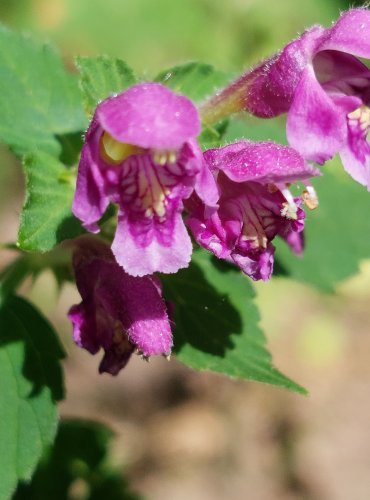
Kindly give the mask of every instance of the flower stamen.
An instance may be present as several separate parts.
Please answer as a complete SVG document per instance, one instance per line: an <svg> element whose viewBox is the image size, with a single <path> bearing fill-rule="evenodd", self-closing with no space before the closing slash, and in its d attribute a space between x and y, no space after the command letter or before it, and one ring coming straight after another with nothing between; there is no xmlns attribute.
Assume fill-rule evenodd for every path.
<svg viewBox="0 0 370 500"><path fill-rule="evenodd" d="M361 132L366 136L370 128L370 109L367 105L363 105L347 115L349 120L349 124L353 126L358 126Z"/></svg>
<svg viewBox="0 0 370 500"><path fill-rule="evenodd" d="M308 209L313 210L317 208L319 204L319 202L317 194L313 186L309 184L306 184L306 187L301 196L302 200L307 207Z"/></svg>
<svg viewBox="0 0 370 500"><path fill-rule="evenodd" d="M152 152L152 158L154 163L159 166L163 166L167 164L171 165L176 163L177 159L177 152L172 150L157 150Z"/></svg>
<svg viewBox="0 0 370 500"><path fill-rule="evenodd" d="M165 216L166 212L167 200L170 190L162 185L154 168L150 165L148 168L140 170L138 178L139 186L139 195L141 198L141 205L144 210L144 213L147 218L151 218L155 215L161 218Z"/></svg>
<svg viewBox="0 0 370 500"><path fill-rule="evenodd" d="M280 191L286 200L286 202L283 202L281 212L280 212L282 216L287 218L288 219L297 220L297 211L298 209L295 201L293 196L288 187L284 186L282 187L278 186Z"/></svg>

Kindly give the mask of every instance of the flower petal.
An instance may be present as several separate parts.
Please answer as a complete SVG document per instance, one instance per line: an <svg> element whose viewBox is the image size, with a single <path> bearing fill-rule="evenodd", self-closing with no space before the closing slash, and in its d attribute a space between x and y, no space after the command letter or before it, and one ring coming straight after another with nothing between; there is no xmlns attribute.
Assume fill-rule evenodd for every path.
<svg viewBox="0 0 370 500"><path fill-rule="evenodd" d="M221 259L226 259L230 257L231 250L237 237L236 236L231 240L227 230L232 223L237 226L236 231L231 231L232 233L236 233L240 232L241 224L239 221L232 221L230 220L228 225L223 223L217 211L209 218L202 217L204 212L200 211L197 213L193 213L187 220L187 224L198 244L212 253Z"/></svg>
<svg viewBox="0 0 370 500"><path fill-rule="evenodd" d="M312 67L310 64L305 70L296 91L294 100L288 114L287 127L287 135L290 145L298 151L304 158L321 164L336 154L345 140L347 132L346 117L340 111L332 100L323 89L317 81Z"/></svg>
<svg viewBox="0 0 370 500"><path fill-rule="evenodd" d="M366 8L356 8L348 11L343 14L333 27L327 30L327 34L324 42L321 46L321 50L335 50L350 53L359 57L370 58L370 11Z"/></svg>
<svg viewBox="0 0 370 500"><path fill-rule="evenodd" d="M73 339L78 346L87 350L92 354L97 353L100 347L97 335L96 326L94 323L94 317L84 302L71 307L68 313L68 317L73 325Z"/></svg>
<svg viewBox="0 0 370 500"><path fill-rule="evenodd" d="M92 252L87 244L91 239L82 238L77 241L73 261L77 285L83 299L81 304L73 306L70 311L69 316L74 326L74 338L77 344L94 354L102 347L105 353L99 368L99 372L108 372L115 376L125 366L136 347L145 356L170 353L172 346L172 333L165 302L162 297L161 284L157 278L149 277L131 277L118 265L108 247L101 244L93 245Z"/></svg>
<svg viewBox="0 0 370 500"><path fill-rule="evenodd" d="M186 97L177 95L173 91L158 83L143 83L135 85L124 92L102 102L98 107L96 113L97 118L102 128L118 141L139 146L143 148L164 149L178 149L188 140L200 134L200 121L197 110L191 101Z"/></svg>
<svg viewBox="0 0 370 500"><path fill-rule="evenodd" d="M133 276L144 276L155 272L174 273L183 268L188 267L190 261L192 250L192 246L190 238L187 232L180 213L173 214L172 240L171 245L165 245L158 241L157 235L153 236L150 243L145 246L138 245L137 239L132 233L126 216L121 214L119 217L117 228L112 246L112 250L118 263L124 268L126 272Z"/></svg>
<svg viewBox="0 0 370 500"><path fill-rule="evenodd" d="M89 231L95 233L99 232L99 228L96 223L101 217L107 208L109 203L109 199L106 193L106 185L104 177L98 165L94 159L92 148L96 145L94 140L90 140L85 143L82 149L78 172L76 189L72 207L72 211L75 216L83 222L83 226Z"/></svg>
<svg viewBox="0 0 370 500"><path fill-rule="evenodd" d="M352 55L334 50L322 50L313 58L313 66L316 77L320 84L324 86L325 90L332 95L334 90L340 91L342 90L341 94L351 94L354 92L350 87L351 84L357 88L365 87L369 87L370 69L358 59Z"/></svg>
<svg viewBox="0 0 370 500"><path fill-rule="evenodd" d="M217 149L212 149L205 152L204 157L211 170L215 171L219 170L223 171L230 180L240 183L247 181L252 181L264 184L270 183L289 182L307 179L312 176L321 175L317 169L306 163L299 153L290 147L270 142L263 142L255 143L247 141L239 141L239 142Z"/></svg>
<svg viewBox="0 0 370 500"><path fill-rule="evenodd" d="M288 111L291 105L295 92L303 71L314 55L325 31L321 26L315 26L305 32L298 38L290 43L280 52L265 61L252 71L242 76L234 85L235 89L245 86L246 90L244 98L244 108L248 111L257 116L266 118L279 115Z"/></svg>
<svg viewBox="0 0 370 500"><path fill-rule="evenodd" d="M342 148L339 154L345 170L349 173L354 180L367 187L368 191L370 191L370 145L366 139L360 139L355 150L349 142Z"/></svg>
<svg viewBox="0 0 370 500"><path fill-rule="evenodd" d="M267 281L270 279L273 269L275 247L269 242L266 249L262 251L258 251L254 253L249 253L247 256L240 253L234 252L231 255L233 260L242 270L246 274L255 281L260 280Z"/></svg>
<svg viewBox="0 0 370 500"><path fill-rule="evenodd" d="M170 354L172 347L172 334L165 304L160 292L157 287L158 283L153 281L151 277L136 278L126 275L126 285L129 293L125 302L126 311L129 322L126 326L130 341L146 356L165 354Z"/></svg>
<svg viewBox="0 0 370 500"><path fill-rule="evenodd" d="M207 207L216 207L219 196L219 193L216 181L206 162L204 160L203 155L196 140L192 139L188 144L194 157L192 161L198 168L198 173L196 176L194 190Z"/></svg>

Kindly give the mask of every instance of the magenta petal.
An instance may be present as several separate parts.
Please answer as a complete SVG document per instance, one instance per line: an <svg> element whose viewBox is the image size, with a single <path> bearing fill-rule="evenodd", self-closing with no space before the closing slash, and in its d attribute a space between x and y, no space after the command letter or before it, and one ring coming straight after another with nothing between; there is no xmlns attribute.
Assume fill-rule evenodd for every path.
<svg viewBox="0 0 370 500"><path fill-rule="evenodd" d="M348 11L344 13L331 29L329 29L324 41L320 48L323 50L335 50L350 53L359 57L370 58L370 11L366 8L356 8Z"/></svg>
<svg viewBox="0 0 370 500"><path fill-rule="evenodd" d="M68 313L68 317L73 325L73 338L75 342L79 347L83 347L91 353L94 354L99 351L99 343L97 333L90 310L86 307L86 303L81 303L71 307Z"/></svg>
<svg viewBox="0 0 370 500"><path fill-rule="evenodd" d="M331 89L335 89L336 86L339 91L347 82L360 83L367 87L370 76L370 71L367 66L355 57L349 54L340 52L333 50L325 50L320 52L313 58L313 65L316 77L319 82L328 93L331 93ZM345 86L342 93L345 93Z"/></svg>
<svg viewBox="0 0 370 500"><path fill-rule="evenodd" d="M172 241L170 246L165 246L161 244L155 235L147 246L139 246L136 239L131 233L126 216L119 217L116 233L112 246L112 250L118 263L124 268L126 272L133 276L144 276L155 272L174 273L183 268L188 267L190 261L192 250L191 240L187 232L180 213L174 214L174 225L172 235Z"/></svg>
<svg viewBox="0 0 370 500"><path fill-rule="evenodd" d="M290 231L284 238L287 243L290 247L293 252L297 255L301 255L303 251L304 247L304 243L303 232L298 232Z"/></svg>
<svg viewBox="0 0 370 500"><path fill-rule="evenodd" d="M121 352L118 352L114 349L107 349L99 366L99 373L109 373L112 375L118 375L121 369L125 367L130 359L132 354L134 350L134 346L130 345L127 345L125 350L121 350Z"/></svg>
<svg viewBox="0 0 370 500"><path fill-rule="evenodd" d="M265 142L255 143L247 141L241 141L218 149L212 149L205 152L204 157L211 169L216 172L220 170L224 172L230 180L240 183L247 181L252 181L266 184L268 183L291 182L299 180L303 180L316 175L320 175L319 170L306 163L299 153L290 147L270 142Z"/></svg>
<svg viewBox="0 0 370 500"><path fill-rule="evenodd" d="M198 244L204 248L210 251L219 258L226 259L230 257L231 249L237 237L231 243L227 231L223 226L223 224L219 216L218 212L214 213L210 218L204 218L201 211L197 214L192 214L187 220L187 224ZM240 224L239 222L238 227L240 233Z"/></svg>
<svg viewBox="0 0 370 500"><path fill-rule="evenodd" d="M158 283L153 281L151 277L140 278L136 278L129 276L127 279L127 287L129 290L129 295L127 295L126 306L127 315L130 319L130 324L127 325L127 331L131 342L146 356L165 354L170 354L172 347L172 335L165 304L161 297L158 287Z"/></svg>
<svg viewBox="0 0 370 500"><path fill-rule="evenodd" d="M136 85L121 93L102 102L97 109L97 118L102 128L118 141L136 145L143 148L164 149L178 149L188 140L200 134L200 122L197 110L191 101L186 97L177 95L173 91L158 83L143 83Z"/></svg>
<svg viewBox="0 0 370 500"><path fill-rule="evenodd" d="M265 61L251 72L240 79L239 85L241 85L244 79L246 83L247 92L244 105L245 109L257 116L267 118L279 115L288 111L291 105L295 92L303 71L315 53L318 45L325 30L319 26L315 26L305 32L298 38L290 43L280 52ZM237 88L238 83L234 84Z"/></svg>
<svg viewBox="0 0 370 500"><path fill-rule="evenodd" d="M297 149L306 159L320 163L323 163L336 154L345 140L346 136L346 117L339 112L333 101L326 93L317 81L312 67L308 66L304 72L300 83L297 88L294 100L288 115L287 128L287 134L289 142L293 148Z"/></svg>
<svg viewBox="0 0 370 500"><path fill-rule="evenodd" d="M92 158L91 149L91 143L86 142L82 149L78 172L76 189L72 207L72 211L75 216L83 222L83 226L91 232L99 232L99 228L96 223L102 216L109 204L109 199L105 191L105 180L99 167Z"/></svg>
<svg viewBox="0 0 370 500"><path fill-rule="evenodd" d="M268 281L271 276L273 268L275 248L270 242L264 251L257 252L254 254L245 255L233 252L232 257L233 261L241 268L243 272L256 281L259 280Z"/></svg>
<svg viewBox="0 0 370 500"><path fill-rule="evenodd" d="M364 154L360 156L360 155L353 150L348 144L342 148L339 154L343 164L344 168L354 180L367 187L368 191L370 191L370 144L364 141L363 148L365 149Z"/></svg>

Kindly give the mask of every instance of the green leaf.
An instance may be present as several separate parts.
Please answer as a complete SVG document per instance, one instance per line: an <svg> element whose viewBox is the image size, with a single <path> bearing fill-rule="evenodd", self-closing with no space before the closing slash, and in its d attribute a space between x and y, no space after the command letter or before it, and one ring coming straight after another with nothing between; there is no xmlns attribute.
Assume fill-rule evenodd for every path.
<svg viewBox="0 0 370 500"><path fill-rule="evenodd" d="M139 497L131 493L126 482L122 476L122 471L110 468L106 462L110 442L113 436L112 432L100 423L77 420L62 420L53 448L40 464L30 484L26 485L21 484L12 500L38 500L43 499L64 500L71 497L71 489L76 481L89 492L82 497L91 500L100 500L104 498L111 500L138 500Z"/></svg>
<svg viewBox="0 0 370 500"><path fill-rule="evenodd" d="M224 136L224 143L230 143L238 140L245 139L255 141L266 141L271 140L280 143L287 144L286 133L285 116L281 116L269 119L260 119L250 115L242 114L231 118L226 132Z"/></svg>
<svg viewBox="0 0 370 500"><path fill-rule="evenodd" d="M86 127L86 118L83 112L76 78L65 71L61 58L54 48L36 41L29 37L15 33L0 25L0 141L7 143L18 155L39 150L43 150L55 155L59 155L61 148L55 136L82 130Z"/></svg>
<svg viewBox="0 0 370 500"><path fill-rule="evenodd" d="M229 124L229 120L225 120L214 126L205 126L202 131L198 139L199 144L200 144L202 149L205 150L210 148L214 148L219 147L222 143Z"/></svg>
<svg viewBox="0 0 370 500"><path fill-rule="evenodd" d="M335 160L322 169L324 175L312 181L318 193L320 203L318 208L311 212L307 210L307 219L305 227L305 249L302 258L293 257L286 245L279 244L278 255L281 263L291 277L315 286L325 291L333 291L336 283L350 276L358 271L359 261L370 257L370 241L368 237L370 233L370 218L366 215L370 213L370 193L346 174L339 160Z"/></svg>
<svg viewBox="0 0 370 500"><path fill-rule="evenodd" d="M243 379L253 380L280 386L304 394L306 390L292 381L273 367L271 357L265 346L265 338L258 325L259 319L258 311L253 301L254 291L249 280L233 267L214 259L204 252L194 252L191 266L173 276L161 276L164 282L166 298L174 303L175 325L175 351L179 360L195 369L212 371Z"/></svg>
<svg viewBox="0 0 370 500"><path fill-rule="evenodd" d="M218 89L227 84L230 80L230 75L220 71L216 70L213 66L206 64L194 62L189 63L173 67L163 71L154 80L160 82L171 88L176 92L185 95L196 102L199 102L212 94Z"/></svg>
<svg viewBox="0 0 370 500"><path fill-rule="evenodd" d="M98 57L80 57L76 58L76 64L81 74L80 79L80 86L83 93L85 108L88 114L92 115L98 103L112 94L121 92L128 87L132 85L136 82L136 78L131 68L123 61L119 59L106 56Z"/></svg>
<svg viewBox="0 0 370 500"><path fill-rule="evenodd" d="M80 223L71 213L71 209L74 192L74 173L72 169L67 169L56 159L45 153L38 153L26 157L23 165L26 177L26 200L20 218L20 226L18 238L18 244L21 249L28 251L46 252L65 239L72 238L80 234L82 230Z"/></svg>
<svg viewBox="0 0 370 500"><path fill-rule="evenodd" d="M53 440L56 432L58 416L55 401L63 398L63 383L59 361L63 356L62 349L52 328L36 309L23 299L11 295L2 305L0 309L0 478L0 500L9 499L19 480L29 480L34 469L44 451Z"/></svg>

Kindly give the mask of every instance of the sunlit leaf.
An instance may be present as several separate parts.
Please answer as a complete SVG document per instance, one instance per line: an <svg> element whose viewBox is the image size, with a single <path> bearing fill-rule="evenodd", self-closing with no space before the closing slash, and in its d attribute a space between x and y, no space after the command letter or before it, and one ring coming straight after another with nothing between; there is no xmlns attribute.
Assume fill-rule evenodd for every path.
<svg viewBox="0 0 370 500"><path fill-rule="evenodd" d="M27 156L24 162L24 169L26 177L26 200L21 214L18 244L23 250L44 252L51 249L58 243L68 238L73 238L82 232L81 224L72 216L71 209L74 192L74 175L72 170L66 168L57 160L44 152Z"/></svg>
<svg viewBox="0 0 370 500"><path fill-rule="evenodd" d="M80 94L77 83L77 79L66 71L59 55L51 46L40 43L27 36L19 35L0 25L0 140L10 146L18 155L39 150L44 150L56 156L61 152L61 146L55 136L62 135L83 130L86 125L86 118L83 112Z"/></svg>
<svg viewBox="0 0 370 500"><path fill-rule="evenodd" d="M77 66L80 72L80 86L83 93L85 109L89 114L93 114L96 105L102 100L113 94L121 92L128 87L135 83L136 79L132 70L125 62L119 59L106 56L100 56L98 57L78 57L76 60Z"/></svg>

